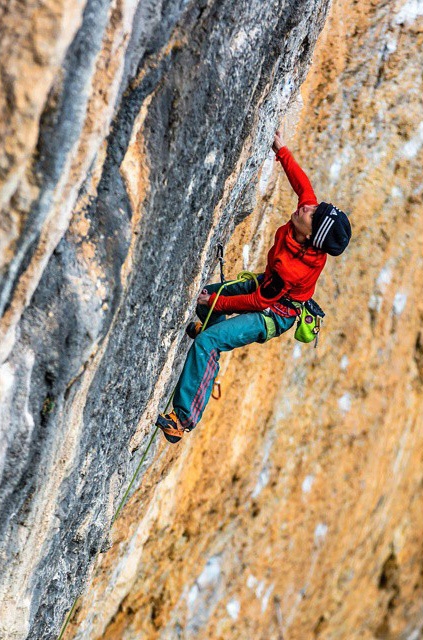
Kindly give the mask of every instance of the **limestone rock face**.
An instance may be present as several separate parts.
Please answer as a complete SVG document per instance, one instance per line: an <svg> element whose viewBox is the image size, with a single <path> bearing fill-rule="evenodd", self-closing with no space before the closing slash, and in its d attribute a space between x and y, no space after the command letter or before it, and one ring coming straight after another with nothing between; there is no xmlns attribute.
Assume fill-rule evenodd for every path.
<svg viewBox="0 0 423 640"><path fill-rule="evenodd" d="M284 128L288 143L311 178L319 199L333 202L350 213L354 239L342 258L329 258L315 296L327 313L318 350L295 342L292 333L264 345L254 345L221 357L222 401L211 401L201 425L180 446L159 448L138 489L111 531L112 548L100 557L88 587L68 628L68 638L246 639L299 640L420 640L423 636L423 529L421 499L423 482L422 375L422 230L423 153L422 60L423 17L420 3L403 0L396 2L335 2L318 45L300 102L293 104ZM270 154L262 166L258 184L258 203L253 213L237 227L226 252L228 273L236 275L249 255L248 268L261 271L276 228L287 219L297 202Z"/></svg>
<svg viewBox="0 0 423 640"><path fill-rule="evenodd" d="M196 296L214 264L215 242L226 242L235 228L252 209L258 173L269 150L275 128L303 80L328 8L328 0L215 1L51 0L23 4L15 0L1 7L0 71L1 146L0 155L0 270L1 519L0 636L15 639L56 638L65 615L85 585L100 548L105 549L111 520L151 432L153 418L166 401L186 351L182 327L191 314ZM120 518L114 531L122 531L124 574L112 562L120 563L117 544L103 557L120 583L102 615L80 612L84 637L100 636L115 624L137 635L137 624L114 617L128 593L136 594L139 568L132 557L126 566L127 543L137 538L134 550L142 563L149 547L160 555L167 550L153 538L158 516L162 538L174 546L173 559L180 564L189 548L192 526L173 532L168 508L176 507L177 490L185 497L186 517L190 517L190 494L171 485L165 497L160 494L161 481L172 484L184 458L160 446L156 440L147 460L141 492ZM152 563L149 572L150 589L143 594L149 609L148 633L174 634L176 616L160 603L176 604L195 579L188 562L169 592L163 571L159 583ZM221 550L212 551L218 518L217 511L197 552L190 552L192 567L203 571L212 602L205 613L196 603L185 632L194 634L201 618L206 626L220 597L214 579L226 590L220 569L224 560ZM187 460L189 468L199 455L212 473L213 454L200 447ZM214 510L212 496L221 484L220 474L210 476L210 503L204 494L204 509ZM141 516L130 511L142 500L150 527L136 529ZM232 467L224 455L220 470Z"/></svg>

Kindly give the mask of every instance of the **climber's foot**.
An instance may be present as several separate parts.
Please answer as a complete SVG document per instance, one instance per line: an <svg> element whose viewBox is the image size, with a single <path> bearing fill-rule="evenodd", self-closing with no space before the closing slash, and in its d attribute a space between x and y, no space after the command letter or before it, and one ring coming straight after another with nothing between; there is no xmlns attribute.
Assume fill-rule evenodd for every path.
<svg viewBox="0 0 423 640"><path fill-rule="evenodd" d="M199 321L195 322L191 322L187 325L186 329L186 333L190 338L195 339L197 336L201 331L203 324Z"/></svg>
<svg viewBox="0 0 423 640"><path fill-rule="evenodd" d="M160 414L156 420L156 424L163 432L166 439L171 443L176 443L180 441L184 433L184 430L180 424L174 411L169 414Z"/></svg>

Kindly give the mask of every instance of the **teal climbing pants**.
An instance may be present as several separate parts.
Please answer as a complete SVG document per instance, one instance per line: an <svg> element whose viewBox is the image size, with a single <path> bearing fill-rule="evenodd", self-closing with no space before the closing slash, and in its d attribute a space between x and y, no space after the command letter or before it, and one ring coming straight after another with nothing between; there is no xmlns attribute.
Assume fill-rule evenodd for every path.
<svg viewBox="0 0 423 640"><path fill-rule="evenodd" d="M173 401L173 407L184 429L192 430L200 420L212 392L214 383L219 371L219 365L220 353L255 342L264 343L268 338L268 324L265 319L265 315L272 318L276 331L271 334L278 337L294 325L295 317L282 317L270 311L262 312L248 312L227 318L223 313L213 312L208 322L206 329L197 336L188 353L185 364L175 390ZM227 286L220 295L239 295L253 292L256 286L254 282L250 280ZM204 322L209 310L208 306L197 306L197 316ZM210 294L218 290L221 284L214 284L205 287Z"/></svg>

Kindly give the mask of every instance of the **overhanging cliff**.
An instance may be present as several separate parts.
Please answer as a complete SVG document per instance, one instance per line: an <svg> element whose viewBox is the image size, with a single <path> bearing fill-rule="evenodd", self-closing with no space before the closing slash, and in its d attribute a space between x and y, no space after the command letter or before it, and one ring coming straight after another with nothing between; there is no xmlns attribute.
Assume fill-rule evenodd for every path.
<svg viewBox="0 0 423 640"><path fill-rule="evenodd" d="M315 294L327 313L318 350L297 344L289 333L264 345L253 345L222 356L222 401L211 401L202 423L177 449L164 445L113 529L110 550L102 555L68 629L68 638L125 638L267 640L420 640L423 636L423 527L421 503L423 441L422 396L422 193L423 187L422 86L423 16L420 2L369 2L364 1L334 3L316 49L311 70L302 88L304 107L298 115L295 135L291 112L284 128L290 146L311 179L319 199L331 200L351 213L353 240L342 258L329 259ZM261 170L257 207L235 230L226 253L228 275L242 269L242 256L249 256L249 268L261 271L276 228L287 219L297 202L270 153Z"/></svg>
<svg viewBox="0 0 423 640"><path fill-rule="evenodd" d="M46 2L24 6L14 1L1 9L3 32L0 56L2 90L1 221L1 436L2 440L1 541L3 568L0 589L2 604L1 629L7 638L54 638L74 597L81 592L96 555L106 539L113 513L137 462L136 450L148 438L153 418L175 380L186 349L182 328L192 311L196 293L210 272L216 241L225 243L253 206L257 174L267 154L275 128L303 80L328 7L327 0L256 2L145 2L90 0L83 2Z"/></svg>

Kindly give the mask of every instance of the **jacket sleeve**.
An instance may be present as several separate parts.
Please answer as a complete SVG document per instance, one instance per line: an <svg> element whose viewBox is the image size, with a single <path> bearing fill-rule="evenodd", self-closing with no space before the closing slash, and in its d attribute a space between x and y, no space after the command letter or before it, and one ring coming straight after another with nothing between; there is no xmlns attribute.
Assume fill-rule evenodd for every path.
<svg viewBox="0 0 423 640"><path fill-rule="evenodd" d="M250 294L227 296L221 295L217 301L214 310L230 314L248 311L263 311L271 304L278 301L282 296L287 294L292 286L284 282L277 272L273 271L270 278L268 278L260 285L256 291ZM211 308L217 294L213 293L210 298L208 303Z"/></svg>
<svg viewBox="0 0 423 640"><path fill-rule="evenodd" d="M298 198L298 207L305 205L318 205L318 202L309 179L305 173L294 159L288 148L284 146L276 153L276 160L280 161L290 183Z"/></svg>

